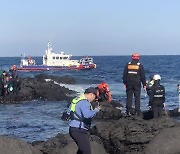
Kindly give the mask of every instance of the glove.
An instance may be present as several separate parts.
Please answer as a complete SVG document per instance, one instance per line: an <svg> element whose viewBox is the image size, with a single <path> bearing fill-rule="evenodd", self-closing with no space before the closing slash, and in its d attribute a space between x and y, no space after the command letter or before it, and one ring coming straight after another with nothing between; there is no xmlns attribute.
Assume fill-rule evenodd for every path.
<svg viewBox="0 0 180 154"><path fill-rule="evenodd" d="M98 113L101 109L101 106L97 106L94 110L96 110Z"/></svg>

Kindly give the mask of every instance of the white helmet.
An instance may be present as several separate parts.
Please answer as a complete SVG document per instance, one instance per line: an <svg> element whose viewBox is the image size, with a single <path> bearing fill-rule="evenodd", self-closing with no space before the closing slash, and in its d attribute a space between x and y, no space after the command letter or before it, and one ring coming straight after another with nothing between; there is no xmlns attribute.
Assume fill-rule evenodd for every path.
<svg viewBox="0 0 180 154"><path fill-rule="evenodd" d="M153 76L153 79L156 80L161 80L161 76L158 74L157 74Z"/></svg>

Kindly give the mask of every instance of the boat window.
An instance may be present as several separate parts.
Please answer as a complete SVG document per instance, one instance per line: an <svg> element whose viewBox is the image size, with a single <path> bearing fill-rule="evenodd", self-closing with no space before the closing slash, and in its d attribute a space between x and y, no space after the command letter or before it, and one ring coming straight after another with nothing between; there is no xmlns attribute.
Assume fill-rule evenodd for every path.
<svg viewBox="0 0 180 154"><path fill-rule="evenodd" d="M62 59L62 57L59 58Z"/></svg>
<svg viewBox="0 0 180 154"><path fill-rule="evenodd" d="M55 59L55 57L52 58Z"/></svg>
<svg viewBox="0 0 180 154"><path fill-rule="evenodd" d="M56 57L56 59L59 59L59 57Z"/></svg>
<svg viewBox="0 0 180 154"><path fill-rule="evenodd" d="M64 59L68 59L68 57L64 57Z"/></svg>

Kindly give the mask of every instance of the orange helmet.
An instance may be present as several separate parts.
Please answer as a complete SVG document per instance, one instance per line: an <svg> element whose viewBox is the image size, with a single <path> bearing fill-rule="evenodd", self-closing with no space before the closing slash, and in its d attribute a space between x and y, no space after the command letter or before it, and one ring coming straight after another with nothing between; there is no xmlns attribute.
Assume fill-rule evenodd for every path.
<svg viewBox="0 0 180 154"><path fill-rule="evenodd" d="M107 90L108 88L108 84L104 82L103 82L98 85L98 89L102 89Z"/></svg>
<svg viewBox="0 0 180 154"><path fill-rule="evenodd" d="M133 55L132 53L132 59L135 60L139 60L140 59L140 55L138 53L134 53Z"/></svg>

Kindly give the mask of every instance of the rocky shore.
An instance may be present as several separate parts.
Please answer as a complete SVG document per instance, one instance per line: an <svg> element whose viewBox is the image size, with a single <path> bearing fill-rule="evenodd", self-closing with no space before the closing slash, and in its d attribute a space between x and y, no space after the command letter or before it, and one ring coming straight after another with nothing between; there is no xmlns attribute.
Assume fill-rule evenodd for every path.
<svg viewBox="0 0 180 154"><path fill-rule="evenodd" d="M0 103L6 104L11 103L16 103L24 101L39 100L59 101L66 100L71 100L72 98L72 96L71 95L76 93L77 92L68 89L59 85L59 83L70 84L75 83L75 81L74 79L67 76L63 77L60 77L48 75L44 75L40 74L32 78L22 78L21 81L21 85L19 93L17 95L12 93L12 94L7 95L4 97L0 97Z"/></svg>
<svg viewBox="0 0 180 154"><path fill-rule="evenodd" d="M180 152L180 146L179 148L180 140L180 124L173 119L169 117L165 116L163 118L157 119L145 120L138 116L124 117L124 116L117 120L110 120L97 123L91 130L89 136L91 143L92 154L120 154L118 153L127 154L161 154L159 153L168 154L176 154ZM76 153L77 147L73 140L72 140L68 134L56 134L58 135L45 141L37 141L32 143L31 145L17 139L13 139L8 137L0 136L0 151L4 151L2 153L15 154L17 153L13 152L18 150L17 154L60 154L71 154Z"/></svg>
<svg viewBox="0 0 180 154"><path fill-rule="evenodd" d="M175 121L171 118L165 117L161 119L153 120L143 120L142 118L134 116L136 117L124 117L117 120L102 122L97 123L92 129L89 137L91 142L92 154L100 154L98 153L104 154L108 153L113 154L120 154L118 153L127 154L151 154L160 153L167 154L176 153L180 152L180 148L178 145L180 142L180 125ZM45 142L33 142L33 146L44 153L51 154L59 154L57 153L66 154L71 154L76 152L77 147L70 137L69 135L59 134L55 137L50 139Z"/></svg>
<svg viewBox="0 0 180 154"><path fill-rule="evenodd" d="M156 119L152 119L152 113L148 111L143 112L142 116L125 116L121 111L122 105L118 102L114 100L110 103L105 102L101 103L102 109L97 115L94 120L96 121L96 125L92 127L89 134L89 138L91 142L92 154L138 154L175 154L180 153L180 123L175 120L171 117L180 116L180 115L177 109L170 111L162 118ZM73 94L77 93L64 87L60 87L57 83L77 83L74 79L67 77L57 77L46 75L39 75L34 78L28 78L22 79L22 84L20 92L18 95L11 95L6 98L1 98L1 103L9 103L23 101L29 101L34 99L53 100L70 100ZM56 136L51 138L46 141L36 141L30 144L20 140L4 136L0 136L0 153L5 154L71 154L76 153L77 149L76 145L69 135L70 134L57 134ZM50 79L47 81L44 79Z"/></svg>

